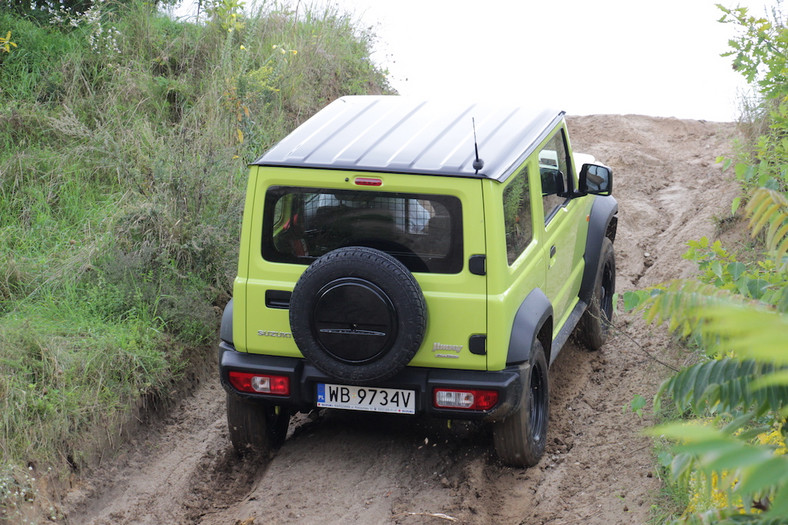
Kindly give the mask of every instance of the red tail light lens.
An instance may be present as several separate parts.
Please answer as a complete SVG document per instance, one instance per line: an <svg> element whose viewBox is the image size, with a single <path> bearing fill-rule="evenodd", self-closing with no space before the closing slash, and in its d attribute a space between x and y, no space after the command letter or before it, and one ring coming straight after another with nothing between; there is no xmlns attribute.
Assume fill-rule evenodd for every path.
<svg viewBox="0 0 788 525"><path fill-rule="evenodd" d="M356 177L354 180L354 184L362 186L382 186L382 180L378 178Z"/></svg>
<svg viewBox="0 0 788 525"><path fill-rule="evenodd" d="M436 408L446 408L476 410L488 410L494 407L497 403L499 395L497 391L491 390L479 390L435 389L433 403Z"/></svg>
<svg viewBox="0 0 788 525"><path fill-rule="evenodd" d="M290 394L289 377L285 376L268 375L251 373L234 371L229 371L229 377L230 383L238 390L242 392L253 393L262 393L286 396Z"/></svg>

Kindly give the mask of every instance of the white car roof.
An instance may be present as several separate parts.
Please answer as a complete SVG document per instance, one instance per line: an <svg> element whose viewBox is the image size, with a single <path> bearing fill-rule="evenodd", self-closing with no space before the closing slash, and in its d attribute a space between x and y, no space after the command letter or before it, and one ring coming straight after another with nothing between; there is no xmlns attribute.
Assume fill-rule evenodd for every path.
<svg viewBox="0 0 788 525"><path fill-rule="evenodd" d="M550 109L506 106L483 102L462 102L447 100L427 100L396 96L348 96L337 99L305 122L252 164L264 166L284 166L378 172L389 172L487 178L504 181L563 119L564 112ZM473 166L476 154L474 144L474 121L479 155L484 162L483 168L477 171Z"/></svg>

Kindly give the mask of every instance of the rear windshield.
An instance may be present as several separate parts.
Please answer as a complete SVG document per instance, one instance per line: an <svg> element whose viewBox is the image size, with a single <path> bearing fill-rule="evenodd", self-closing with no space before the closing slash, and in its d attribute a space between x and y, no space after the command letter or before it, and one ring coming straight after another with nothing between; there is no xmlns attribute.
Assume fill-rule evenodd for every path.
<svg viewBox="0 0 788 525"><path fill-rule="evenodd" d="M306 264L334 249L349 246L367 246L386 252L400 261L412 272L459 273L463 264L461 205L459 199L452 196L321 189L277 186L269 188L266 195L263 230L262 255L267 261Z"/></svg>

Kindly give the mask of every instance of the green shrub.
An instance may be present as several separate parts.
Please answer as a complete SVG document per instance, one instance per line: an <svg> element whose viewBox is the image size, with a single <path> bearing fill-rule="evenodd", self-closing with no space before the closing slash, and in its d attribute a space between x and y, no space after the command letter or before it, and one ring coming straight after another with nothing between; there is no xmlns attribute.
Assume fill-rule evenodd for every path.
<svg viewBox="0 0 788 525"><path fill-rule="evenodd" d="M388 92L385 75L369 61L370 35L356 30L350 18L331 9L296 13L286 8L265 7L230 28L220 14L203 24L170 20L148 2L93 2L62 15L0 9L0 36L10 27L15 47L0 52L3 81L0 94L0 394L0 508L9 497L8 483L27 486L20 474L29 463L54 466L56 473L88 461L90 451L83 434L101 426L110 442L132 410L147 399L167 398L173 381L215 341L220 315L232 289L248 163L330 100L346 94Z"/></svg>
<svg viewBox="0 0 788 525"><path fill-rule="evenodd" d="M698 361L665 381L655 399L656 408L664 392L690 421L671 422L652 429L650 434L677 442L670 452L663 452L660 460L669 470L669 479L691 495L679 521L686 523L784 523L788 512L788 459L786 441L788 429L788 358L785 351L785 335L788 331L788 141L788 84L785 77L788 60L788 31L776 8L774 20L751 16L746 8L722 9L722 22L735 24L740 32L730 43L735 68L758 88L761 98L748 117L756 116L754 121L745 122L749 140L734 171L745 192L746 209L758 253L749 253L745 261L719 243L703 238L690 243L686 258L696 261L702 274L695 280L676 281L653 289L625 293L625 307L645 307L647 320L667 322L670 329L699 343ZM735 213L742 199L736 199L731 208Z"/></svg>

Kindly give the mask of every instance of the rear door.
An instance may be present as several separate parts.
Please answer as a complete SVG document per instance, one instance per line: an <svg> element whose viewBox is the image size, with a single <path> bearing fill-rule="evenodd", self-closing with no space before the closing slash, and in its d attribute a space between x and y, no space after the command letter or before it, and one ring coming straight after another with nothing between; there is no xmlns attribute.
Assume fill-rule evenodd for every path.
<svg viewBox="0 0 788 525"><path fill-rule="evenodd" d="M468 262L472 254L485 254L484 218L479 180L394 174L363 174L332 170L294 169L268 167L258 181L252 233L246 287L246 335L248 351L273 355L300 356L290 332L288 296L303 270L318 257L338 247L360 245L380 249L401 261L415 276L426 299L428 312L427 330L421 347L411 362L413 366L479 369L486 368L486 357L469 352L469 340L472 335L486 333L486 277L471 272Z"/></svg>

